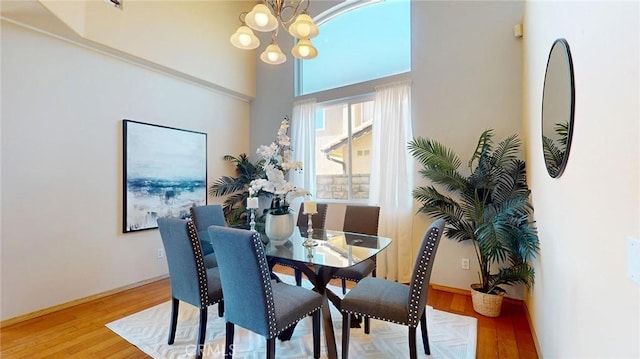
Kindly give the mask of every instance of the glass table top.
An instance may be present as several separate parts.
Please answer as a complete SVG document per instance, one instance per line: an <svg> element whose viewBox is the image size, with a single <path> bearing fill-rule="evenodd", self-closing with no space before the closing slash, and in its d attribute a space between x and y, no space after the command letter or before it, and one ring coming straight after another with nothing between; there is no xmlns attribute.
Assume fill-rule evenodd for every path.
<svg viewBox="0 0 640 359"><path fill-rule="evenodd" d="M311 237L314 242L314 246L307 246L303 244L307 239L307 228L297 227L287 241L281 244L270 241L265 246L265 251L267 256L338 268L349 267L375 255L387 247L391 242L391 238L330 230L314 229ZM261 237L266 235L262 232Z"/></svg>

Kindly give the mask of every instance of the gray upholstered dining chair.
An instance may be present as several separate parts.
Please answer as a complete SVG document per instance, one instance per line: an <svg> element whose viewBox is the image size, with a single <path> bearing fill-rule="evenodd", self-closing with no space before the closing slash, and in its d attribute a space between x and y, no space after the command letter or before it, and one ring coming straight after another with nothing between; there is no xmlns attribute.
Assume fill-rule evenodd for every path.
<svg viewBox="0 0 640 359"><path fill-rule="evenodd" d="M370 235L378 235L378 228L380 207L376 206L347 205L344 218L343 231L346 232L358 233ZM346 294L346 280L357 282L371 274L375 277L376 273L376 258L375 256L352 266L338 269L332 278L341 278L343 294ZM366 324L364 329L368 332Z"/></svg>
<svg viewBox="0 0 640 359"><path fill-rule="evenodd" d="M217 261L208 235L207 228L212 225L226 226L226 220L224 216L223 210L221 205L203 205L201 206L194 206L190 208L191 217L196 227L199 239L203 250L205 266L208 268L212 268L217 266Z"/></svg>
<svg viewBox="0 0 640 359"><path fill-rule="evenodd" d="M223 295L219 272L217 268L205 268L201 246L197 235L195 226L192 221L188 220L169 218L159 218L157 222L165 250L168 266L171 286L172 307L169 332L168 345L173 344L175 338L180 300L199 308L199 328L196 358L201 358L204 343L208 313L208 307L218 303L220 315L223 313Z"/></svg>
<svg viewBox="0 0 640 359"><path fill-rule="evenodd" d="M325 229L326 217L328 208L328 204L324 203L317 203L317 213L312 215L312 225L313 229ZM297 286L301 286L302 282L302 273L298 267L294 262L283 259L276 260L276 264L277 264L293 268L294 272L295 281ZM300 208L298 214L297 222L297 226L301 228L308 228L308 215L303 214L304 203L300 203Z"/></svg>
<svg viewBox="0 0 640 359"><path fill-rule="evenodd" d="M411 281L409 285L399 283L375 277L368 277L361 280L342 300L340 309L343 315L342 354L343 359L348 359L350 323L352 314L409 326L409 350L411 359L417 358L416 343L416 328L420 322L424 349L426 354L430 354L428 339L425 308L427 300L428 286L435 256L442 234L445 222L441 219L437 219L426 231L414 265Z"/></svg>
<svg viewBox="0 0 640 359"><path fill-rule="evenodd" d="M320 358L320 311L323 301L322 296L308 289L271 280L269 267L263 246L258 233L247 230L214 226L208 229L215 251L218 256L218 266L225 299L226 342L225 351L225 358L232 358L233 352L234 324L266 337L266 358L275 358L275 338L282 332L312 313L314 358Z"/></svg>

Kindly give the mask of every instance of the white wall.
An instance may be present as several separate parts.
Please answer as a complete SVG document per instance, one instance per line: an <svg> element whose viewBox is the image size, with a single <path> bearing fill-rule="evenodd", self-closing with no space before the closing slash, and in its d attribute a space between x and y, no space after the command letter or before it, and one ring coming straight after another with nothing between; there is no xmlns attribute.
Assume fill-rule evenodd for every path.
<svg viewBox="0 0 640 359"><path fill-rule="evenodd" d="M499 141L512 134L521 134L522 60L522 40L514 37L512 31L514 25L521 22L524 4L517 1L498 2L490 1L448 2L414 1L412 8L412 92L414 135L435 139L455 150L462 162L460 173L468 174L467 162L472 155L480 135L485 129L495 129L495 139ZM432 283L469 290L469 285L478 281L478 265L472 244L447 239L440 242L431 279ZM414 217L414 244L418 244L432 220L423 214ZM522 298L521 287L507 287L509 297ZM461 258L470 258L470 270L461 270ZM415 173L415 186L430 184Z"/></svg>
<svg viewBox="0 0 640 359"><path fill-rule="evenodd" d="M2 95L1 268L2 281L1 314L3 320L166 274L166 262L155 258L157 248L162 247L158 231L152 230L122 234L122 119L129 119L208 133L208 178L210 182L224 174L232 174L233 168L221 159L224 154L248 151L249 104L239 99L30 30L2 21L1 84Z"/></svg>
<svg viewBox="0 0 640 359"><path fill-rule="evenodd" d="M238 16L241 12L250 10L253 3L249 1L231 0L201 1L150 1L128 0L122 9L118 9L101 0L81 0L71 1L49 0L38 0L41 4L76 31L82 38L171 69L248 97L255 96L255 59L252 53L237 49L231 45L229 38L240 24Z"/></svg>
<svg viewBox="0 0 640 359"><path fill-rule="evenodd" d="M640 287L626 277L626 236L640 237L640 111L639 2L527 2L525 12L524 83L524 115L527 134L528 173L541 243L541 254L536 264L536 283L527 302L539 344L539 355L548 358L640 358ZM574 62L576 93L574 134L568 164L564 173L559 179L551 179L545 170L542 153L540 115L546 62L552 43L556 38L567 38Z"/></svg>
<svg viewBox="0 0 640 359"><path fill-rule="evenodd" d="M484 129L495 128L496 140L522 131L522 40L513 37L512 27L521 21L525 3L517 1L412 1L412 72L408 74L338 89L329 93L307 95L325 102L330 96L345 97L360 93L373 92L376 85L407 79L412 81L412 110L414 135L437 139L455 150L465 164L472 154L480 134ZM276 66L267 65L258 60L256 98L251 105L251 156L259 145L271 142L283 115L290 115L292 110L294 61L290 58L286 63ZM470 244L444 240L440 243L432 275L432 282L453 287L468 289L471 283L477 282L477 265L473 248ZM414 218L414 250L417 248L431 220L421 213ZM340 1L312 3L316 6L310 13L314 16ZM279 44L285 53L290 47L290 36L284 33L279 36ZM471 270L461 270L460 265L462 257L471 259ZM510 296L522 298L522 289L516 288L508 292ZM414 182L416 186L427 183L416 173Z"/></svg>

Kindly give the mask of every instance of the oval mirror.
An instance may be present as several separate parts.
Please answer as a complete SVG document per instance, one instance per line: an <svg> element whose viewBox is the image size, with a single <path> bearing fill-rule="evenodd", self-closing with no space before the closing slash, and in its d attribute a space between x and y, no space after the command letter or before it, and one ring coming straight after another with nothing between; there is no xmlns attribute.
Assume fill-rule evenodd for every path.
<svg viewBox="0 0 640 359"><path fill-rule="evenodd" d="M550 176L556 178L562 174L566 166L569 154L573 129L575 98L575 93L573 67L569 45L565 39L558 39L553 43L549 55L545 75L542 104L542 141L545 165Z"/></svg>

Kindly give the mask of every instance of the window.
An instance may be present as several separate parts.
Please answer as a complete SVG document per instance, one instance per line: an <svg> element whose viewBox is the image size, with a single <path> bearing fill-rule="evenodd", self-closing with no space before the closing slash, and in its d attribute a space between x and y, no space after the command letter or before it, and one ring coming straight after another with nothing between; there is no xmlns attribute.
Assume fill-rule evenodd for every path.
<svg viewBox="0 0 640 359"><path fill-rule="evenodd" d="M317 110L315 125L315 127L316 131L320 131L325 129L325 121L323 117L321 115L321 110Z"/></svg>
<svg viewBox="0 0 640 359"><path fill-rule="evenodd" d="M358 1L353 1L322 14L315 19L319 25L320 34L313 42L320 55L312 60L297 60L298 68L296 94L299 96L408 72L411 70L411 51L410 0L386 0L388 1L365 3Z"/></svg>
<svg viewBox="0 0 640 359"><path fill-rule="evenodd" d="M316 197L321 200L356 200L369 198L369 185L371 169L372 124L374 103L373 96L367 96L354 99L318 105L317 119L321 118L325 125L323 129L316 131L316 172L317 192Z"/></svg>

